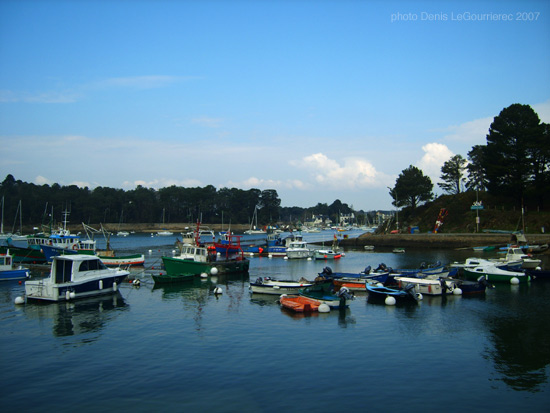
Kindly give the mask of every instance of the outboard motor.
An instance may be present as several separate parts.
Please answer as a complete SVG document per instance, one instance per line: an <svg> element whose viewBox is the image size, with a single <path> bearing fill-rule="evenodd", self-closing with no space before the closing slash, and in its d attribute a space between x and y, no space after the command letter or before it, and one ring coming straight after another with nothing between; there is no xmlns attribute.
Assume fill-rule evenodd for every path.
<svg viewBox="0 0 550 413"><path fill-rule="evenodd" d="M332 275L332 270L329 266L323 268L322 274L328 276Z"/></svg>
<svg viewBox="0 0 550 413"><path fill-rule="evenodd" d="M445 280L443 278L439 278L439 280L441 288L442 295L446 294L447 286Z"/></svg>
<svg viewBox="0 0 550 413"><path fill-rule="evenodd" d="M371 267L370 265L366 267L364 271L364 274L368 274L370 273L372 268Z"/></svg>
<svg viewBox="0 0 550 413"><path fill-rule="evenodd" d="M262 284L263 282L262 278L260 277L256 279L255 283L258 284Z"/></svg>

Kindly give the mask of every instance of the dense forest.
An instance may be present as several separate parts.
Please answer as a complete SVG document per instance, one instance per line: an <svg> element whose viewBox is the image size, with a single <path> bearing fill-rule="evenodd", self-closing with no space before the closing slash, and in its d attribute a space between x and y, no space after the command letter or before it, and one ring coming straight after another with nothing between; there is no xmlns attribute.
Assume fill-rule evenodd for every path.
<svg viewBox="0 0 550 413"><path fill-rule="evenodd" d="M280 207L281 200L275 190L225 188L217 189L213 186L189 188L172 186L157 190L140 186L128 191L106 187L88 188L81 188L75 185L62 186L58 184L48 185L37 185L16 180L10 173L0 185L0 195L3 200L3 212L5 231L18 231L21 216L24 227L46 225L51 221L61 222L63 210L70 211L70 220L73 224L82 222L92 225L103 223L190 223L199 220L211 224L249 224L256 210L258 219L258 226L273 225L282 222L289 223L303 222L314 214L329 217L336 223L338 214L348 214L353 212L348 205L337 200L330 205L319 203L311 208L291 207Z"/></svg>

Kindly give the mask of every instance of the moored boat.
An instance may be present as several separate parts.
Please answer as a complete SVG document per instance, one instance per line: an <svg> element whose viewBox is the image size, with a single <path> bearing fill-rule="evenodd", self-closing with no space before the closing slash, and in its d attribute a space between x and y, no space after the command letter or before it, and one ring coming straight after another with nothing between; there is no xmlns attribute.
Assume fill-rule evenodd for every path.
<svg viewBox="0 0 550 413"><path fill-rule="evenodd" d="M203 273L215 275L215 274L236 273L247 273L249 268L250 261L244 257L244 253L240 247L240 239L237 237L237 244L238 248L233 248L233 244L222 244L227 253L217 253L214 245L207 246L200 243L200 223L198 223L195 233L195 245L179 245L180 251L179 255L173 257L163 256L162 259L166 273L153 278L155 282L175 282L179 279L184 280L193 275L199 275Z"/></svg>
<svg viewBox="0 0 550 413"><path fill-rule="evenodd" d="M54 257L51 267L49 278L37 280L25 281L25 292L27 300L58 301L67 301L75 299L117 292L118 287L130 273L126 270L110 269L105 266L98 257L87 255L76 254Z"/></svg>
<svg viewBox="0 0 550 413"><path fill-rule="evenodd" d="M422 298L421 294L416 292L413 284L409 284L403 288L386 286L380 284L366 283L366 288L368 295L367 300L370 302L377 302L381 301L386 302L387 297L391 297L395 299L395 303L404 302L419 302Z"/></svg>
<svg viewBox="0 0 550 413"><path fill-rule="evenodd" d="M491 283L510 283L514 284L528 282L531 278L523 272L515 271L510 271L499 268L495 263L488 263L472 268L464 268L463 274L465 279L470 280L477 280L480 276L484 276L487 281Z"/></svg>
<svg viewBox="0 0 550 413"><path fill-rule="evenodd" d="M281 307L285 308L294 312L305 313L318 311L319 306L322 304L320 301L307 297L300 295L290 295L282 294L279 300Z"/></svg>
<svg viewBox="0 0 550 413"><path fill-rule="evenodd" d="M442 278L438 279L427 279L411 277L406 277L396 276L395 279L398 283L398 287L402 289L409 285L414 285L416 292L424 295L440 295L453 294L458 295L463 294L461 290L457 289L454 280L446 279Z"/></svg>
<svg viewBox="0 0 550 413"><path fill-rule="evenodd" d="M5 254L0 254L0 281L21 280L25 279L29 277L29 270L23 267L13 268L13 256L8 252Z"/></svg>
<svg viewBox="0 0 550 413"><path fill-rule="evenodd" d="M279 295L282 294L298 294L300 289L313 285L306 280L298 281L276 280L269 277L258 277L255 281L250 283L250 293L273 294Z"/></svg>

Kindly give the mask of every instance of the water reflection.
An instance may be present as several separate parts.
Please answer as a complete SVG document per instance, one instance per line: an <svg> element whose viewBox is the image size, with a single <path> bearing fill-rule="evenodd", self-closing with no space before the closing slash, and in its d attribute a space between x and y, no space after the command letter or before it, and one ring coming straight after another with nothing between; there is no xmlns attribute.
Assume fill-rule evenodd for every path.
<svg viewBox="0 0 550 413"><path fill-rule="evenodd" d="M39 321L52 320L52 332L54 336L61 337L77 335L89 333L99 333L112 319L120 310L124 310L128 307L119 291L117 293L104 296L76 300L72 302L27 304L24 308L24 315L31 319L38 319ZM86 341L95 341L98 337L95 338Z"/></svg>
<svg viewBox="0 0 550 413"><path fill-rule="evenodd" d="M506 286L501 286L498 292L502 298L497 303L498 305L493 312L484 318L490 334L489 337L494 347L487 350L487 356L492 359L496 370L503 376L499 379L515 390L538 392L542 386L548 382L547 368L550 363L550 331L548 327L550 323L550 314L546 310L548 306L548 294L550 289L548 284L532 284L505 294Z"/></svg>

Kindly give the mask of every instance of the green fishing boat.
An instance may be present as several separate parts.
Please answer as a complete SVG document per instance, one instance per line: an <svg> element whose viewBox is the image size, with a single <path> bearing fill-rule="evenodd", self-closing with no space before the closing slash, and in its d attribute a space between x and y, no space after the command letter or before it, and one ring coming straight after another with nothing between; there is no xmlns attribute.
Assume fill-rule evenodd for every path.
<svg viewBox="0 0 550 413"><path fill-rule="evenodd" d="M248 273L250 262L245 256L240 245L240 241L237 237L237 243L224 242L224 243L200 244L200 223L195 231L194 245L190 244L178 244L179 254L173 257L165 256L162 257L165 273L152 276L155 283L170 283L184 281L190 278L204 273L208 275L239 273Z"/></svg>

